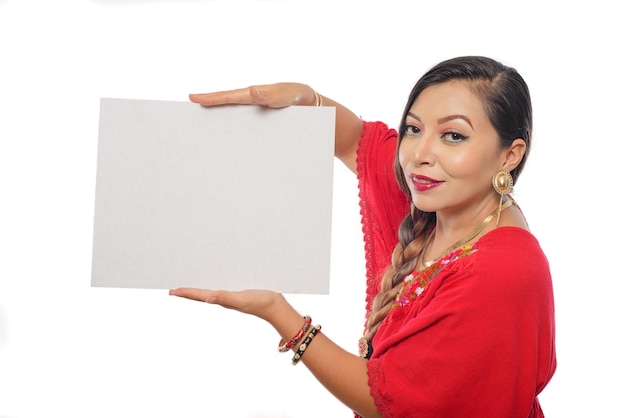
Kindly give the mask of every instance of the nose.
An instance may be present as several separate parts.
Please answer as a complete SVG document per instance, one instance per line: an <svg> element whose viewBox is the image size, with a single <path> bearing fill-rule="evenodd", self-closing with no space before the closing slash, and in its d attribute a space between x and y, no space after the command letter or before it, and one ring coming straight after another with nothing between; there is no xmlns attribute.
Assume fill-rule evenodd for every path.
<svg viewBox="0 0 626 418"><path fill-rule="evenodd" d="M406 146L406 151L412 164L416 166L423 165L432 165L435 157L435 149L436 139L431 135L423 135L417 138L407 141Z"/></svg>

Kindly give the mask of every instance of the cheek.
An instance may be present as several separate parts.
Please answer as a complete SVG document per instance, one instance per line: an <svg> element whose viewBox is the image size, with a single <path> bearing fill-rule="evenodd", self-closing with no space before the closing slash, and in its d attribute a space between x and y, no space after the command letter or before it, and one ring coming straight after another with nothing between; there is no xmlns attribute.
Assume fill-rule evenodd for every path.
<svg viewBox="0 0 626 418"><path fill-rule="evenodd" d="M446 159L447 163L445 169L451 177L458 178L471 178L484 177L488 169L493 163L493 158L489 158L485 155L473 153L454 153Z"/></svg>
<svg viewBox="0 0 626 418"><path fill-rule="evenodd" d="M403 145L404 143L405 142L401 142L399 146L398 152L397 157L398 155L398 161L404 173L406 166L408 165L410 161L409 153L407 151L407 147Z"/></svg>

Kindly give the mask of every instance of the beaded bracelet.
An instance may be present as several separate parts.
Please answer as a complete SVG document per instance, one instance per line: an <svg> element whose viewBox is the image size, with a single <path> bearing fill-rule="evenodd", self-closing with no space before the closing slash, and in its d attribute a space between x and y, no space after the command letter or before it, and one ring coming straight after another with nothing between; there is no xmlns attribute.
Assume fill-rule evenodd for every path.
<svg viewBox="0 0 626 418"><path fill-rule="evenodd" d="M287 352L297 344L297 342L301 340L310 327L312 320L308 315L304 317L305 321L302 327L298 332L289 342L285 343L283 339L280 340L278 348L279 352Z"/></svg>
<svg viewBox="0 0 626 418"><path fill-rule="evenodd" d="M317 325L312 329L299 347L297 351L292 359L292 364L295 365L301 360L301 358L308 346L321 328L321 326Z"/></svg>

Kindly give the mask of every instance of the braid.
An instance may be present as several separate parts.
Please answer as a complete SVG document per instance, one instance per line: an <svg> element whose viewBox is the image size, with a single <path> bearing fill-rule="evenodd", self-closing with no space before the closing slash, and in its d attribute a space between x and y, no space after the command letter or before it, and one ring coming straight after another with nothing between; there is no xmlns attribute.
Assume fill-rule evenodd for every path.
<svg viewBox="0 0 626 418"><path fill-rule="evenodd" d="M368 317L365 337L369 342L373 338L381 323L391 309L405 277L414 271L426 240L427 235L435 219L434 213L427 213L414 209L403 220L399 229L399 236L400 240L392 255L391 263L382 277L380 291L373 301L372 309Z"/></svg>

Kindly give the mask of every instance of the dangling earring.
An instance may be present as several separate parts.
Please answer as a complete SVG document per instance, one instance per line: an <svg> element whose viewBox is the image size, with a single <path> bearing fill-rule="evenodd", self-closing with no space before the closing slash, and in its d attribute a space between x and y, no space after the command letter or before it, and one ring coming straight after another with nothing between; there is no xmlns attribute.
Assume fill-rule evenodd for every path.
<svg viewBox="0 0 626 418"><path fill-rule="evenodd" d="M511 175L508 171L500 170L496 173L495 173L492 179L492 184L494 189L500 196L500 200L498 212L496 222L496 226L498 225L501 212L502 208L503 200L504 195L510 193L513 187L513 179Z"/></svg>

